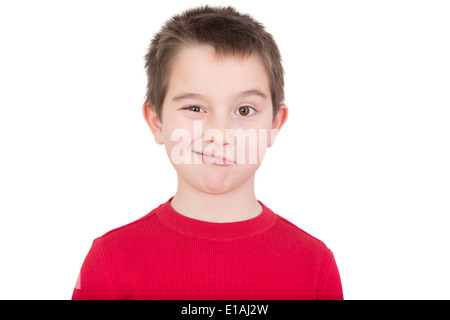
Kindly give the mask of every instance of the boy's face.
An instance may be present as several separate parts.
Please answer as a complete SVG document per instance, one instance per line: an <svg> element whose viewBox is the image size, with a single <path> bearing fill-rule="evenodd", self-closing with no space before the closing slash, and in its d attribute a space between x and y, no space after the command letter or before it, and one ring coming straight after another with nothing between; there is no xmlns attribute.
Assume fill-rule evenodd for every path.
<svg viewBox="0 0 450 320"><path fill-rule="evenodd" d="M238 56L217 57L213 48L208 46L194 46L183 49L174 61L160 121L148 105L144 105L144 115L158 143L164 144L170 160L177 171L179 179L200 191L210 194L221 194L232 191L253 177L263 158L266 148L273 143L273 138L287 119L287 107L282 105L273 122L272 102L268 76L262 63L257 56L244 57Z"/></svg>

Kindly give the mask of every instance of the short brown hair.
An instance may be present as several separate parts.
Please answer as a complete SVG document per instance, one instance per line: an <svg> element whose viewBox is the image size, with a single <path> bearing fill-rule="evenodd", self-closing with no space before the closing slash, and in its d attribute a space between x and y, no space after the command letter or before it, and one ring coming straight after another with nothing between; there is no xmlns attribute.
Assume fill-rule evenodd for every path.
<svg viewBox="0 0 450 320"><path fill-rule="evenodd" d="M181 48L194 44L201 45L210 45L214 48L217 55L246 55L257 54L262 60L269 78L274 118L280 105L284 100L284 73L281 61L281 56L276 43L271 35L265 31L264 26L246 14L242 14L232 7L217 7L203 6L197 8L193 8L173 17L165 23L160 31L156 34L151 42L149 50L145 57L145 65L147 77L147 86L146 101L152 104L160 120L162 113L162 106L166 95L172 62Z"/></svg>

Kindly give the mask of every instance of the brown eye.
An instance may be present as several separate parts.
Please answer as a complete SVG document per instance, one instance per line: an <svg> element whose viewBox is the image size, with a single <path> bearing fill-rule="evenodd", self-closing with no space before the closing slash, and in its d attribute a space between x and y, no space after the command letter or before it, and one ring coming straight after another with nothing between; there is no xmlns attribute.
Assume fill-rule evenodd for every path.
<svg viewBox="0 0 450 320"><path fill-rule="evenodd" d="M254 113L255 112L254 108L247 106L241 106L243 107L239 107L237 111L240 114L238 115L247 116Z"/></svg>
<svg viewBox="0 0 450 320"><path fill-rule="evenodd" d="M245 116L249 114L249 108L247 107L241 107L240 106L239 111L240 114Z"/></svg>
<svg viewBox="0 0 450 320"><path fill-rule="evenodd" d="M195 112L204 112L204 111L201 107L197 106L188 106L190 107L186 107L185 109Z"/></svg>

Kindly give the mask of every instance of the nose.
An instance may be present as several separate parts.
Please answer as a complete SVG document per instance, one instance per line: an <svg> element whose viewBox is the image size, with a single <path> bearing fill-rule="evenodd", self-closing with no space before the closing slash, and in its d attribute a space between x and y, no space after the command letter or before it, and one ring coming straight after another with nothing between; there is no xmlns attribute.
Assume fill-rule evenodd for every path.
<svg viewBox="0 0 450 320"><path fill-rule="evenodd" d="M206 125L205 131L203 133L203 141L206 143L213 143L220 146L225 146L233 144L234 137L233 132L233 127L230 121L218 119L214 121L209 121Z"/></svg>

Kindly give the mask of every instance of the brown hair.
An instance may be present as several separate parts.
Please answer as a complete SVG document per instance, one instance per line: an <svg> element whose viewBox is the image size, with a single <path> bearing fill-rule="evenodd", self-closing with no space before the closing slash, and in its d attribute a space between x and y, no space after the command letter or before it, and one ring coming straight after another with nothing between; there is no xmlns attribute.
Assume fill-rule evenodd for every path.
<svg viewBox="0 0 450 320"><path fill-rule="evenodd" d="M170 75L171 63L182 48L191 45L211 45L218 56L229 55L246 55L257 54L262 60L269 78L274 118L280 105L284 100L284 74L279 50L272 36L264 29L263 25L256 21L250 15L238 13L233 7L217 7L203 6L197 8L193 8L173 17L164 24L162 28L155 36L151 42L149 50L145 57L145 65L147 77L147 85L146 102L151 102L152 107L156 108L156 113L161 121L162 107L167 90Z"/></svg>

